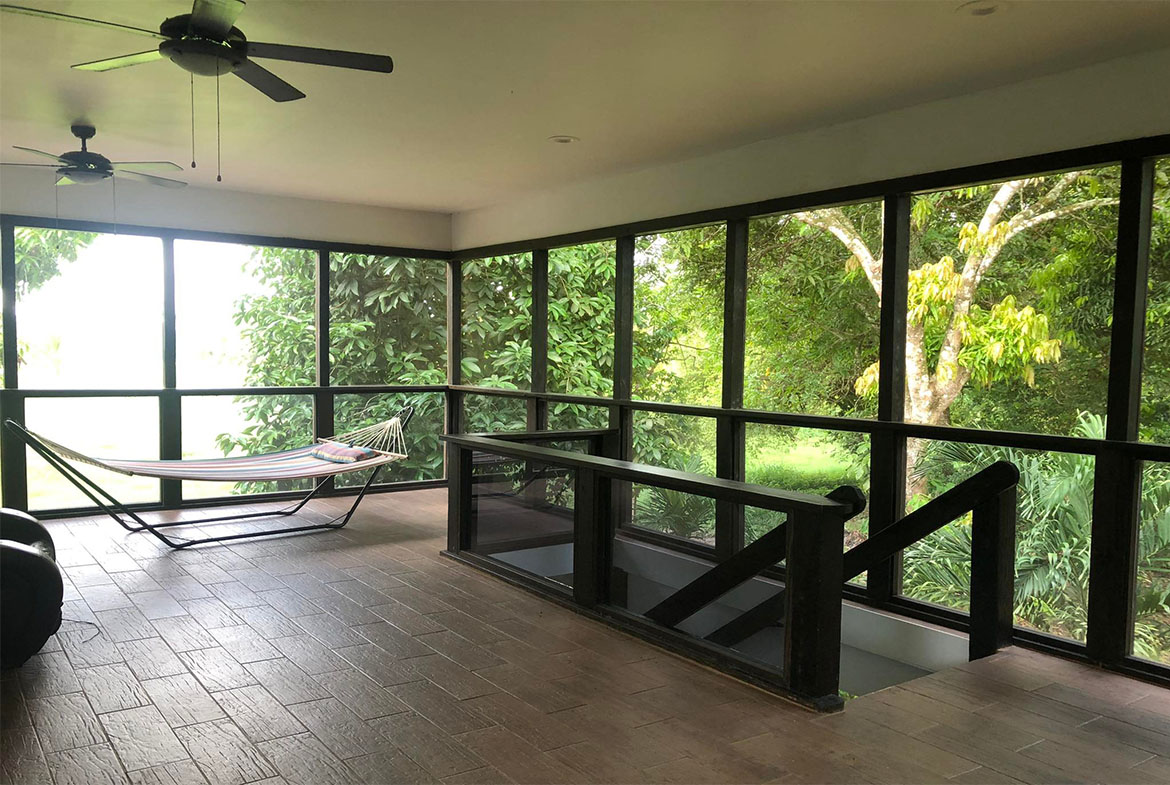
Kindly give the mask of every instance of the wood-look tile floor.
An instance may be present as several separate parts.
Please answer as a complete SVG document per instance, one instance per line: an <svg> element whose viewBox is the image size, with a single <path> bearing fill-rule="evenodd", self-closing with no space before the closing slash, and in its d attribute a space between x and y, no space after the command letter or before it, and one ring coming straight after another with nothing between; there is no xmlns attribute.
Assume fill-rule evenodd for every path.
<svg viewBox="0 0 1170 785"><path fill-rule="evenodd" d="M843 713L823 717L675 657L439 556L444 540L446 492L433 490L371 496L347 530L170 552L146 534L126 534L105 518L50 523L67 578L65 623L44 651L0 681L0 742L3 782L95 785L99 783L450 783L1000 782L1170 782L1170 694L1160 688L1019 649L851 701Z"/></svg>

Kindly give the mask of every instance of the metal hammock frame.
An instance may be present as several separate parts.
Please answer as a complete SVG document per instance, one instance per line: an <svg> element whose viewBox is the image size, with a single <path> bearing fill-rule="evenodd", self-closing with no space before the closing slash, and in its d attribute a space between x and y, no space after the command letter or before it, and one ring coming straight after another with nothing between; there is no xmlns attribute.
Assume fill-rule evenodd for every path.
<svg viewBox="0 0 1170 785"><path fill-rule="evenodd" d="M343 528L350 520L375 480L384 463L379 463L371 469L368 477L349 509L325 522L252 532L194 538L165 533L159 530L170 527L232 522L268 518L282 518L295 516L312 500L335 475L324 476L308 494L291 506L284 509L196 519L150 523L117 499L59 454L47 442L9 418L4 425L125 530L134 533L146 531L171 548L177 550L199 545L254 538ZM405 406L392 420L345 434L316 441L344 441L351 436L369 439L391 439L384 446L402 447L405 456L401 433L413 415L413 407ZM125 474L134 473L106 466L101 462L69 450L71 459ZM359 461L353 465L352 471L362 471Z"/></svg>

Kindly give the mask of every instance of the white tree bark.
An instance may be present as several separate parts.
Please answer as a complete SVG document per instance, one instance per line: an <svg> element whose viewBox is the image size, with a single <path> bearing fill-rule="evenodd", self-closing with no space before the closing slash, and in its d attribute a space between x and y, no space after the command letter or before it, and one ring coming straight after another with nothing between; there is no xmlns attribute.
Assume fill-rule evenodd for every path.
<svg viewBox="0 0 1170 785"><path fill-rule="evenodd" d="M906 341L907 417L910 421L931 424L948 424L949 409L969 381L971 372L958 362L963 346L963 323L969 314L981 280L1010 239L1036 226L1085 209L1117 203L1117 198L1095 198L1061 206L1055 204L1083 173L1070 172L1061 176L1045 194L1029 205L1024 205L1004 224L1006 213L1013 199L1028 185L1040 182L1044 178L1027 178L1005 182L999 187L984 211L977 227L978 233L966 254L942 346L933 373L926 355L924 328L919 324L908 324ZM872 251L847 215L839 207L794 213L793 218L832 234L858 260L880 302L882 293L882 255ZM909 470L913 468L923 446L917 440L911 440ZM909 489L912 494L917 484L911 479Z"/></svg>

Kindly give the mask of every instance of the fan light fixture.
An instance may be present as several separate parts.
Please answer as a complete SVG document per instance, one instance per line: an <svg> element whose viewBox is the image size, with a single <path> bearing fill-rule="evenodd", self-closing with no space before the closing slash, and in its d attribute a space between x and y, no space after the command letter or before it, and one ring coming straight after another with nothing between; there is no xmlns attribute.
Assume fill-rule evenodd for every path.
<svg viewBox="0 0 1170 785"><path fill-rule="evenodd" d="M91 125L79 122L71 126L71 133L81 141L81 150L57 154L20 146L14 148L49 159L55 163L2 162L1 166L51 168L56 169L57 186L79 185L99 182L113 177L134 179L154 185L172 188L180 188L186 186L185 182L148 173L141 170L168 171L178 171L182 168L173 162L161 161L113 162L101 154L88 150L87 141L95 136L97 130Z"/></svg>
<svg viewBox="0 0 1170 785"><path fill-rule="evenodd" d="M551 135L547 140L555 144L569 144L581 141L578 137L570 135Z"/></svg>
<svg viewBox="0 0 1170 785"><path fill-rule="evenodd" d="M992 0L970 0L959 5L955 11L978 17L984 17L992 15L1001 9L1001 4Z"/></svg>

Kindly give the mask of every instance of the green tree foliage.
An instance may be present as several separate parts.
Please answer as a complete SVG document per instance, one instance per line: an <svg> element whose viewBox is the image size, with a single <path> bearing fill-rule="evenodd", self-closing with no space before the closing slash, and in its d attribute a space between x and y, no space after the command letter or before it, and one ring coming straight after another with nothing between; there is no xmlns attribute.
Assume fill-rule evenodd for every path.
<svg viewBox="0 0 1170 785"><path fill-rule="evenodd" d="M89 246L98 235L94 233L66 231L25 227L16 227L14 231L15 246L16 296L17 300L38 289L61 273L61 265L75 263L80 251ZM28 346L22 342L18 344L18 361L22 362ZM3 380L3 369L0 367L0 384Z"/></svg>
<svg viewBox="0 0 1170 785"><path fill-rule="evenodd" d="M1094 463L1092 456L1042 452L957 443L933 442L923 452L918 469L932 495L944 491L981 468L1003 459L1019 466L1015 596L1016 623L1050 633L1083 641L1087 624L1088 590ZM1147 469L1142 487L1138 595L1136 605L1135 651L1141 656L1157 658L1170 644L1170 465L1157 465ZM903 589L906 595L966 610L970 584L971 516L963 517L905 551ZM1080 412L1074 434L1089 439L1104 439L1104 418Z"/></svg>
<svg viewBox="0 0 1170 785"><path fill-rule="evenodd" d="M878 351L879 311L874 305L872 288L859 261L831 235L791 214L753 219L749 225L745 381L745 404L754 408L825 415L874 416L877 400L857 392L854 383L871 366ZM881 245L881 204L871 203L839 208L867 245Z"/></svg>
<svg viewBox="0 0 1170 785"><path fill-rule="evenodd" d="M488 258L464 262L463 267L463 295L462 328L463 350L462 373L465 383L508 389L527 389L531 379L531 310L532 298L531 257L526 255Z"/></svg>
<svg viewBox="0 0 1170 785"><path fill-rule="evenodd" d="M643 399L682 403L719 405L721 384L723 281L726 246L726 227L720 224L637 238L635 257L633 387L634 396Z"/></svg>
<svg viewBox="0 0 1170 785"><path fill-rule="evenodd" d="M445 382L445 274L442 262L353 254L333 254L330 259L330 360L333 384L440 384ZM247 384L258 386L312 385L316 373L315 286L316 252L258 246L247 269L268 287L267 294L243 296L237 304L236 321L249 346ZM439 476L442 459L435 422L442 423L442 397L425 393L414 395L337 395L334 420L342 431L390 418L404 405L412 405L416 413L407 430L411 457L384 472L383 479L417 479ZM239 433L223 433L216 440L225 453L237 449L246 453L270 452L303 443L313 432L313 409L309 396L279 395L244 395L237 398L250 424ZM240 492L287 489L286 483L245 483L236 488Z"/></svg>
<svg viewBox="0 0 1170 785"><path fill-rule="evenodd" d="M1170 158L1162 158L1155 167L1155 184L1150 255L1150 280L1148 298L1141 415L1142 435L1144 439L1161 443L1170 443Z"/></svg>

